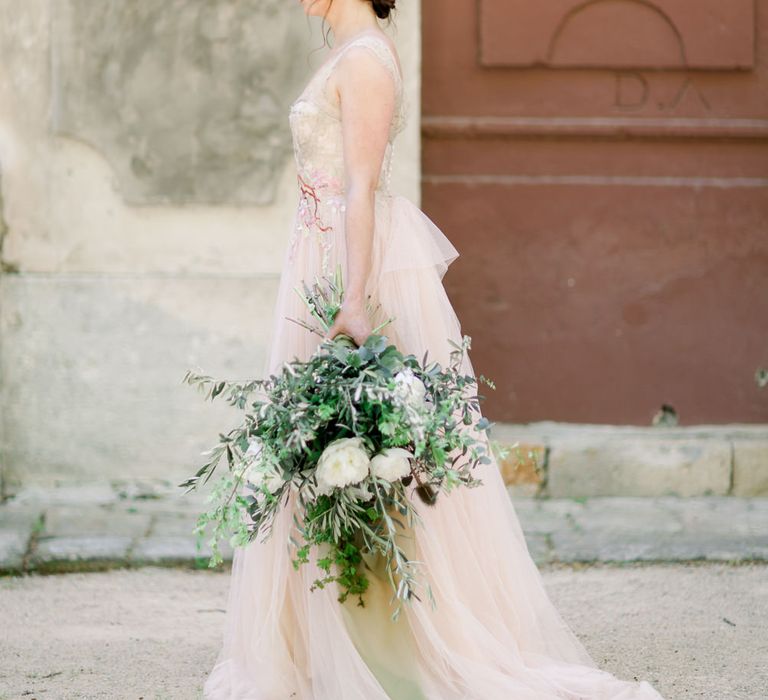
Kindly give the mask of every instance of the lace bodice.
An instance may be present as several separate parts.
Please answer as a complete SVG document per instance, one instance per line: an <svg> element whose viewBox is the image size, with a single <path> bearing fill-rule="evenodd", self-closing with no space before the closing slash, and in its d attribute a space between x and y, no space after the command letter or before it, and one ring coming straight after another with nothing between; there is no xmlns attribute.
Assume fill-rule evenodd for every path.
<svg viewBox="0 0 768 700"><path fill-rule="evenodd" d="M299 199L295 221L295 228L289 244L290 258L293 262L300 241L311 242L321 251L320 271L326 275L329 271L329 262L335 236L344 225L346 191L341 112L336 96L328 85L328 80L341 56L353 46L360 46L370 50L383 64L391 74L395 85L395 108L376 189L376 203L381 203L392 197L389 188L395 136L404 128L407 108L404 97L402 80L395 56L385 38L378 34L369 32L358 35L339 47L338 52L321 65L308 82L302 93L290 107L289 118L298 179Z"/></svg>
<svg viewBox="0 0 768 700"><path fill-rule="evenodd" d="M396 96L395 113L391 123L389 139L383 160L377 190L388 193L390 178L394 139L404 126L406 114L403 86L396 59L385 39L372 32L351 39L339 49L338 53L324 63L314 74L297 100L290 106L289 119L293 140L293 148L298 174L300 192L303 196L311 191L326 197L334 196L338 199L344 192L344 170L340 108L338 103L328 87L328 79L341 56L353 46L361 46L370 50L390 71L395 82Z"/></svg>

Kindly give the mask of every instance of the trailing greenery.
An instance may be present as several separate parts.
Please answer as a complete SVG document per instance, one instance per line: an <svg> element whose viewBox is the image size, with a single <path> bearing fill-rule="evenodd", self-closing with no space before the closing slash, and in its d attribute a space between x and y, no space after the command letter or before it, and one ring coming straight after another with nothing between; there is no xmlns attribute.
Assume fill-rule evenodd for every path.
<svg viewBox="0 0 768 700"><path fill-rule="evenodd" d="M440 494L458 486L475 487L482 483L471 473L477 464L490 462L485 434L491 424L480 414L476 377L461 371L471 339L453 344L448 366L400 352L384 335L375 331L360 348L345 337L322 341L309 360L286 362L276 374L262 380L223 381L189 371L183 380L204 392L207 399L221 398L244 412L242 424L220 437L203 466L180 486L193 490L209 480L223 459L227 467L209 495L210 508L199 516L197 530L201 539L210 528L211 567L222 561L218 543L227 537L233 546L242 546L260 536L264 542L271 534L275 518L281 508L291 508L295 569L309 563L314 549L320 575L313 581L312 590L336 583L340 602L352 594L362 606L368 585L363 554L383 554L395 601L394 620L399 615L402 602L421 599L421 588L434 605L432 593L418 562L407 558L400 541L407 528L423 526L412 498L429 507L439 502ZM343 290L338 275L301 292L316 326L302 322L308 331L324 336L340 306Z"/></svg>

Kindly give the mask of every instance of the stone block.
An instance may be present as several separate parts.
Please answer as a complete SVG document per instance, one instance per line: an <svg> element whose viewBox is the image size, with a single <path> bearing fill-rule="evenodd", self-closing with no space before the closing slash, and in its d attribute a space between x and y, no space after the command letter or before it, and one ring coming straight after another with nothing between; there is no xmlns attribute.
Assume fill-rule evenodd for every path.
<svg viewBox="0 0 768 700"><path fill-rule="evenodd" d="M601 440L585 437L559 441L551 443L548 464L548 495L554 497L576 497L599 496L726 495L730 490L731 448L728 440L656 439L650 436L646 438L630 438Z"/></svg>
<svg viewBox="0 0 768 700"><path fill-rule="evenodd" d="M125 511L118 507L85 505L78 507L74 505L58 506L46 508L44 526L34 547L29 562L29 568L50 571L66 571L126 564L132 543L148 532L151 520L150 515Z"/></svg>
<svg viewBox="0 0 768 700"><path fill-rule="evenodd" d="M768 440L734 440L734 462L733 495L740 496L768 496Z"/></svg>
<svg viewBox="0 0 768 700"><path fill-rule="evenodd" d="M120 478L122 479L112 479L110 483L118 498L124 501L134 501L164 500L175 497L180 489L173 482L163 479L158 478L130 479Z"/></svg>
<svg viewBox="0 0 768 700"><path fill-rule="evenodd" d="M529 499L537 497L540 493L541 489L540 485L529 483L522 483L520 484L512 484L507 487L509 494L516 499Z"/></svg>
<svg viewBox="0 0 768 700"><path fill-rule="evenodd" d="M507 452L506 456L498 461L502 476L506 485L515 487L514 495L534 495L539 491L545 476L544 466L546 462L546 453L547 449L545 445L517 441L511 444L501 443Z"/></svg>
<svg viewBox="0 0 768 700"><path fill-rule="evenodd" d="M16 502L13 500L0 505L0 531L22 531L30 534L40 521L44 512L42 506L22 504Z"/></svg>
<svg viewBox="0 0 768 700"><path fill-rule="evenodd" d="M198 557L209 556L209 552L204 549L201 553L197 551L194 537L174 536L152 536L140 540L133 549L131 555L131 561L135 564L168 564L187 563L193 561Z"/></svg>
<svg viewBox="0 0 768 700"><path fill-rule="evenodd" d="M745 513L746 523L746 529L751 535L761 537L768 540L768 498L748 498L746 500L749 505Z"/></svg>
<svg viewBox="0 0 768 700"><path fill-rule="evenodd" d="M686 531L697 533L704 537L715 538L723 536L749 539L762 536L768 544L768 527L761 527L768 524L768 501L761 499L749 499L734 497L711 498L667 499L661 499L660 503L667 509L674 514Z"/></svg>
<svg viewBox="0 0 768 700"><path fill-rule="evenodd" d="M151 520L150 515L139 512L127 512L121 508L99 507L54 506L46 510L44 529L40 536L45 537L121 537L136 538L142 536L148 532Z"/></svg>
<svg viewBox="0 0 768 700"><path fill-rule="evenodd" d="M154 518L151 533L152 536L173 536L195 538L193 531L195 527L198 513L197 511L190 511L188 512L165 512L157 514Z"/></svg>
<svg viewBox="0 0 768 700"><path fill-rule="evenodd" d="M656 535L641 532L631 537L618 537L612 532L593 532L585 533L576 531L562 530L552 534L551 539L553 548L552 553L553 559L560 562L574 563L579 562L628 562L657 559L658 539Z"/></svg>
<svg viewBox="0 0 768 700"><path fill-rule="evenodd" d="M211 553L211 548L204 544L198 551L194 536L187 537L180 535L153 535L137 542L131 553L131 563L137 565L153 564L158 565L169 565L192 564L203 557L206 565ZM221 543L219 547L225 563L232 560L233 549L226 543Z"/></svg>
<svg viewBox="0 0 768 700"><path fill-rule="evenodd" d="M19 572L23 569L24 557L27 551L29 540L29 536L25 533L18 531L8 531L0 530L0 573L15 573Z"/></svg>
<svg viewBox="0 0 768 700"><path fill-rule="evenodd" d="M53 486L39 486L33 485L22 487L13 497L11 504L48 506L61 505L65 506L70 505L80 506L87 505L100 505L114 503L119 498L110 485L105 483L64 483Z"/></svg>
<svg viewBox="0 0 768 700"><path fill-rule="evenodd" d="M563 509L567 502L543 501L540 508L553 518L544 524L550 533L554 558L563 562L695 561L699 560L733 562L764 560L768 553L768 500L727 497L591 498L579 509ZM532 520L541 519L541 513L531 509L527 514Z"/></svg>
<svg viewBox="0 0 768 700"><path fill-rule="evenodd" d="M22 570L24 557L28 549L34 531L38 528L42 518L42 509L16 504L2 504L0 508L0 572L18 572Z"/></svg>
<svg viewBox="0 0 768 700"><path fill-rule="evenodd" d="M63 571L85 569L106 566L120 566L126 563L129 550L133 541L133 537L94 534L94 535L52 537L40 538L30 558L30 568L47 571Z"/></svg>
<svg viewBox="0 0 768 700"><path fill-rule="evenodd" d="M731 562L764 561L768 556L768 543L763 539L739 537L726 532L714 535L688 531L676 534L660 534L651 530L634 533L591 532L587 533L562 530L554 533L551 538L553 545L553 558L561 562L611 562L706 561Z"/></svg>
<svg viewBox="0 0 768 700"><path fill-rule="evenodd" d="M682 531L684 526L680 519L679 514L672 509L665 507L661 499L642 497L596 497L588 499L580 509L575 509L568 513L567 519L572 525L575 531L587 533L598 533L602 532L625 536L639 531L643 531L657 535L676 534ZM669 498L670 501L680 500Z"/></svg>
<svg viewBox="0 0 768 700"><path fill-rule="evenodd" d="M6 435L11 435L5 457L8 474L31 485L36 482L77 481L162 477L175 482L195 472L202 462L201 452L215 444L219 432L238 423L240 413L223 402L205 402L202 395L181 380L188 369L199 368L217 378L258 377L265 363L276 278L61 277L6 275L0 277L2 287L0 377ZM91 500L114 500L107 487L99 485Z"/></svg>
<svg viewBox="0 0 768 700"><path fill-rule="evenodd" d="M586 507L585 503L569 499L515 499L513 505L525 534L547 534L568 526L568 523L572 522L575 514L582 512Z"/></svg>

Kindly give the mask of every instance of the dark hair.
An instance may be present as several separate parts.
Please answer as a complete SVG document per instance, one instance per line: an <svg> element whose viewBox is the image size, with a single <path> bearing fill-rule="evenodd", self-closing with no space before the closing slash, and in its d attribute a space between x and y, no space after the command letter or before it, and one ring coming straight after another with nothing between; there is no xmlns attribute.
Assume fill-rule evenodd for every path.
<svg viewBox="0 0 768 700"><path fill-rule="evenodd" d="M369 0L378 18L391 20L391 12L395 9L396 0ZM327 36L330 31L330 26L327 32L321 29L324 37L324 46L328 45L327 40ZM330 0L328 9L323 17L322 25L324 26L327 13L334 0Z"/></svg>
<svg viewBox="0 0 768 700"><path fill-rule="evenodd" d="M391 11L395 9L396 0L371 0L371 3L376 14L380 19L385 19L389 17Z"/></svg>

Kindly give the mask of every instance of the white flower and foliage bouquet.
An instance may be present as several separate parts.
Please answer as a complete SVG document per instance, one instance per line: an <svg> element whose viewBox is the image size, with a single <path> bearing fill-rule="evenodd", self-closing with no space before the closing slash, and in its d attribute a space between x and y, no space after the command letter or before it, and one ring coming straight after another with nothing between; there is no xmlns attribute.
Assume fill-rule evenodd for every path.
<svg viewBox="0 0 768 700"><path fill-rule="evenodd" d="M264 379L239 382L218 380L188 371L183 381L199 387L212 400L220 396L244 412L243 424L219 437L219 443L205 454L211 458L194 476L179 485L191 490L208 481L223 456L229 466L209 494L210 508L198 517L199 546L209 525L213 525L211 567L222 561L217 541L228 538L233 546L242 546L258 536L269 538L275 515L294 498L295 551L294 568L309 561L310 549L318 547L317 563L324 575L313 582L312 589L337 581L340 602L355 594L361 606L368 583L363 554L383 554L396 605L392 619L397 619L403 601L420 600L417 590L422 585L434 606L431 589L418 573L419 562L407 558L401 546L402 529L422 524L411 496L417 494L421 503L434 506L442 493L459 486L476 487L482 482L471 474L476 464L490 462L485 434L491 424L480 415L476 377L461 372L462 361L470 345L466 335L461 345L454 344L448 366L402 353L377 331L359 348L346 335L323 341L309 360L286 362L278 373ZM338 271L334 278L304 288L302 296L318 325L300 324L324 337L341 305L343 291Z"/></svg>

